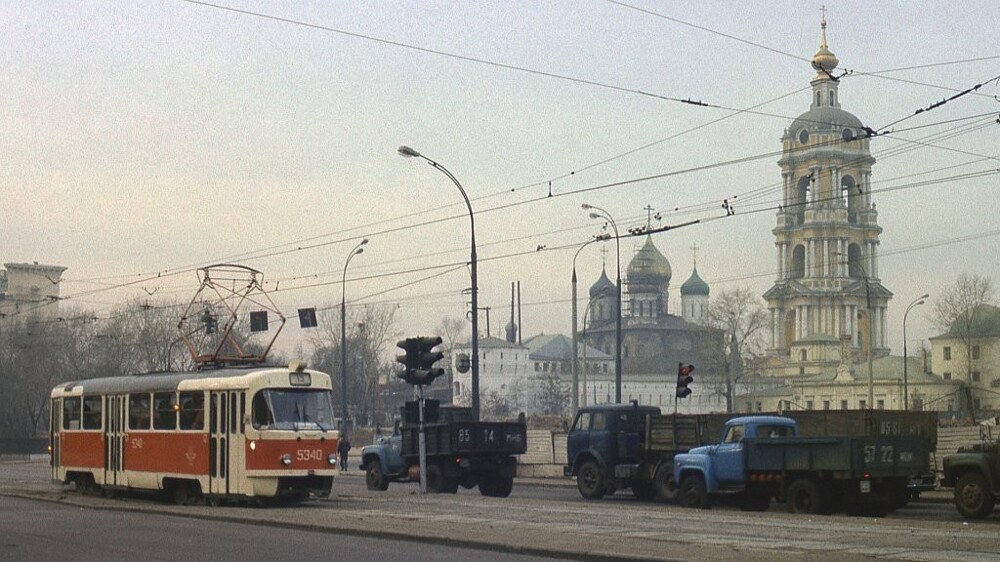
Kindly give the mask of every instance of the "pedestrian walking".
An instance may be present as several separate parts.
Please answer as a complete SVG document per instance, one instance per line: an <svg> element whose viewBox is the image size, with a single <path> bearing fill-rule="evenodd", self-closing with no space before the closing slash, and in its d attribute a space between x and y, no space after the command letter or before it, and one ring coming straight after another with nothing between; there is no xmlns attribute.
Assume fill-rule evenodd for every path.
<svg viewBox="0 0 1000 562"><path fill-rule="evenodd" d="M340 465L340 471L343 472L347 470L349 453L351 448L351 444L347 434L346 433L341 436L337 449Z"/></svg>

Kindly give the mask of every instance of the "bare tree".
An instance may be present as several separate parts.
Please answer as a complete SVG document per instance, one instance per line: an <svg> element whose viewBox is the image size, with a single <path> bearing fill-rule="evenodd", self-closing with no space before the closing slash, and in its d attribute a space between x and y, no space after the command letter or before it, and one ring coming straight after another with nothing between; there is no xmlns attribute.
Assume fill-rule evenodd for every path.
<svg viewBox="0 0 1000 562"><path fill-rule="evenodd" d="M964 358L964 381L968 386L972 381L973 346L978 339L984 336L985 320L992 316L996 300L996 291L990 278L974 275L970 275L962 273L953 286L945 290L935 302L933 310L934 314L932 324L946 334L962 343ZM970 415L974 412L970 394L966 393L966 410Z"/></svg>
<svg viewBox="0 0 1000 562"><path fill-rule="evenodd" d="M539 404L542 414L563 416L571 398L571 390L560 379L558 373L554 372L549 372L541 375L538 398Z"/></svg>
<svg viewBox="0 0 1000 562"><path fill-rule="evenodd" d="M345 333L347 340L347 401L349 409L359 423L373 421L376 413L385 409L377 403L380 392L380 384L384 385L392 374L393 363L379 361L380 351L394 346L393 339L398 336L395 326L395 307L368 305L347 310L345 314ZM342 384L340 311L338 306L321 309L318 328L307 338L313 349L310 362L317 368L331 374L333 378L335 404L340 402Z"/></svg>
<svg viewBox="0 0 1000 562"><path fill-rule="evenodd" d="M770 322L770 318L758 297L748 287L722 291L711 300L707 317L707 325L722 330L725 334L724 357L722 361L724 377L718 390L725 397L729 414L734 411L734 389L743 376L745 365L764 352L764 344L763 337Z"/></svg>

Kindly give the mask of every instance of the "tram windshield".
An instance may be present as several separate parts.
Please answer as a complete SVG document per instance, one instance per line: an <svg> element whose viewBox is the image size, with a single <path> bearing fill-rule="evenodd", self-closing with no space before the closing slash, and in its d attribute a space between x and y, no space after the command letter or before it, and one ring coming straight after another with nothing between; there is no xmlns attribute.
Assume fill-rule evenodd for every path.
<svg viewBox="0 0 1000 562"><path fill-rule="evenodd" d="M332 402L332 392L327 389L266 389L255 394L252 405L253 426L258 429L281 429L285 430L318 429L325 431L334 429L334 420Z"/></svg>

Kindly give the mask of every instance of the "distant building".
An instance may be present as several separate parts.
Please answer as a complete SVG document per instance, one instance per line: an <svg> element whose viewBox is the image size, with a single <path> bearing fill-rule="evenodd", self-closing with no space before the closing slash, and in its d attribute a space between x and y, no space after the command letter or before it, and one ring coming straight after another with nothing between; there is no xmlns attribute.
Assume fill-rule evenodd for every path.
<svg viewBox="0 0 1000 562"><path fill-rule="evenodd" d="M479 384L481 410L484 400L502 400L514 411L529 414L540 413L544 408L543 402L547 384L560 384L567 398L565 415L569 415L572 365L570 339L562 335L542 335L529 338L522 344L490 336L479 338ZM593 347L585 349L581 346L578 351L581 359L581 371L589 382L581 387L581 396L587 388L591 392L601 392L602 402L610 381L613 386L613 358ZM471 372L458 373L457 364L452 366L453 378L453 404L471 406ZM471 354L471 345L467 342L455 346L451 354L456 362L458 354ZM512 336L517 333L508 326L507 335ZM583 360L586 353L586 371Z"/></svg>
<svg viewBox="0 0 1000 562"><path fill-rule="evenodd" d="M963 320L955 322L946 333L930 338L932 358L935 375L952 384L969 390L968 395L955 398L957 409L968 412L967 407L962 407L970 398L973 411L978 419L993 417L1000 414L1000 308L990 305L981 305L967 313L972 315L970 323Z"/></svg>
<svg viewBox="0 0 1000 562"><path fill-rule="evenodd" d="M53 318L58 315L59 306L61 274L68 268L62 266L42 265L36 262L31 264L23 263L4 263L5 270L0 270L0 316L12 316Z"/></svg>
<svg viewBox="0 0 1000 562"><path fill-rule="evenodd" d="M865 409L904 410L904 387L909 391L909 410L940 412L942 417L955 417L961 388L954 382L945 380L931 372L929 361L913 357L907 358L906 378L904 383L903 357L886 355L873 359L870 380L867 362L856 362L851 359L849 339L845 337L842 348L843 360L834 367L824 366L819 372L792 378L767 377L764 388L741 393L735 402L737 411L745 413L797 410L830 410ZM869 404L869 385L875 402Z"/></svg>
<svg viewBox="0 0 1000 562"><path fill-rule="evenodd" d="M679 363L694 364L696 368L691 396L677 402L678 412L710 412L727 411L720 366L724 358L724 339L722 331L706 326L709 303L710 287L698 276L696 267L681 289L681 315L670 314L669 291L673 271L669 261L657 248L650 235L629 262L626 270L624 308L622 312L622 400L663 407L664 411L672 411L675 405L677 370ZM616 342L616 319L619 290L603 271L590 290L590 313L585 319L585 328L580 335L581 339L612 357L608 384L606 393L589 390L588 403L614 402L614 358Z"/></svg>

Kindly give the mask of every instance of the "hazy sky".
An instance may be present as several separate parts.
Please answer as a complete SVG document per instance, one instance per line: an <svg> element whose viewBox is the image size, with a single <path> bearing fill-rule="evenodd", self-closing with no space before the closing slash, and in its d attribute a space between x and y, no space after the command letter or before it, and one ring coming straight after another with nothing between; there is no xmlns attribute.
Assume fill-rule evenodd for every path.
<svg viewBox="0 0 1000 562"><path fill-rule="evenodd" d="M810 59L820 46L820 1L572 1L191 2L180 0L61 2L40 0L0 4L0 125L0 260L64 265L63 307L102 311L131 298L187 300L199 286L193 267L232 261L262 270L286 316L301 307L339 305L344 261L360 238L370 238L364 254L351 259L346 290L349 304L398 303L400 330L407 335L430 334L444 317L465 316L470 224L460 194L448 178L421 161L397 156L397 146L407 144L447 167L464 184L476 213L481 307L491 307L492 334L498 335L509 317L510 282L521 281L523 334L570 332L570 274L575 249L602 229L579 208L585 202L607 209L622 231L646 224L647 205L656 210L655 227L698 219L703 223L653 236L674 269L669 309L679 313L679 286L690 276L695 243L700 276L716 291L745 286L760 295L775 282L776 268L773 234L780 182L779 159L783 129L809 108ZM841 106L873 129L894 131L872 140L874 198L882 225L880 279L891 292L890 345L900 353L902 310L921 293L939 294L962 273L985 275L1000 283L995 193L1000 181L998 2L826 1L828 44L839 60ZM577 258L582 303L601 270L600 244L591 244ZM910 350L932 334L930 303L910 314ZM622 270L644 239L621 240ZM914 114L979 83L978 91ZM614 244L607 254L609 276L614 277ZM725 218L722 201L732 202L737 214ZM296 323L285 331L292 340L302 334Z"/></svg>

